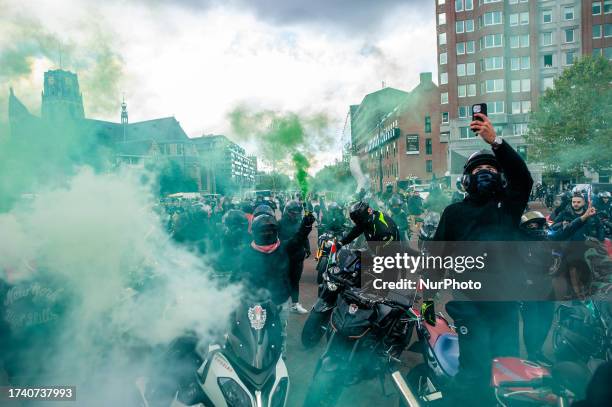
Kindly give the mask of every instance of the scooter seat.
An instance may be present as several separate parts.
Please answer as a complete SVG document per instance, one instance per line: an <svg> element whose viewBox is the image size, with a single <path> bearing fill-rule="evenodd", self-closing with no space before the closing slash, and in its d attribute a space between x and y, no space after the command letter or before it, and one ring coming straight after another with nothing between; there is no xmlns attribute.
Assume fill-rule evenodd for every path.
<svg viewBox="0 0 612 407"><path fill-rule="evenodd" d="M457 374L459 365L459 348L458 335L451 333L445 333L439 336L434 346L434 353L441 367L445 372L447 374L452 377Z"/></svg>

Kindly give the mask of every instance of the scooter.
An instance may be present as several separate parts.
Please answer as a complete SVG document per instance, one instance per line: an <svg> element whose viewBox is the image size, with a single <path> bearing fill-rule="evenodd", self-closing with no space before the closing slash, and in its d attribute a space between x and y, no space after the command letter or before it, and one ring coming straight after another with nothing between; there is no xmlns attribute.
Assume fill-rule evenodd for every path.
<svg viewBox="0 0 612 407"><path fill-rule="evenodd" d="M270 301L256 301L244 300L232 315L231 324L222 344L217 343L208 345L205 349L195 348L195 359L201 362L187 381L180 382L171 401L171 406L188 406L201 405L215 407L285 407L287 400L290 384L286 366L281 356L283 341L279 307ZM156 400L156 389L148 383L140 386L145 407L160 404L150 403Z"/></svg>

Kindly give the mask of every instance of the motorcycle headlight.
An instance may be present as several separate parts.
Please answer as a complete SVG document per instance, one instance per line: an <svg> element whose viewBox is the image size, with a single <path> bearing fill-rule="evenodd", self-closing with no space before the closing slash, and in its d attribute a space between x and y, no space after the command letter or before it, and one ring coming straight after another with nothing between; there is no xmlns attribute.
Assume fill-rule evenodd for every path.
<svg viewBox="0 0 612 407"><path fill-rule="evenodd" d="M249 396L244 390L237 382L230 378L224 377L219 377L217 380L222 393L229 407L251 407L252 404Z"/></svg>
<svg viewBox="0 0 612 407"><path fill-rule="evenodd" d="M286 397L289 384L288 378L284 377L279 382L272 396L271 407L283 407L285 403L285 399Z"/></svg>
<svg viewBox="0 0 612 407"><path fill-rule="evenodd" d="M336 291L337 289L337 285L335 283L327 282L327 286L330 291Z"/></svg>

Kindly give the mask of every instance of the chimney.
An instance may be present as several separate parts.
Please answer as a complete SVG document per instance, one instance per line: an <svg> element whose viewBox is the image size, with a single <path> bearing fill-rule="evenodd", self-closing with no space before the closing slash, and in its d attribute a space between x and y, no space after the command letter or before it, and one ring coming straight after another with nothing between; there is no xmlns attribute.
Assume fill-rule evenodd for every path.
<svg viewBox="0 0 612 407"><path fill-rule="evenodd" d="M430 72L423 72L425 73L420 73L420 84L428 84L432 82L432 73Z"/></svg>

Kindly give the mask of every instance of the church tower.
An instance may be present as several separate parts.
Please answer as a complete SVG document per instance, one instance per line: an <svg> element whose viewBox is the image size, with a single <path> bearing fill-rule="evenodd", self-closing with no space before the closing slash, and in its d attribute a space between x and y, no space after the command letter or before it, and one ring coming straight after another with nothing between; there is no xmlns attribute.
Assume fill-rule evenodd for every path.
<svg viewBox="0 0 612 407"><path fill-rule="evenodd" d="M71 72L60 69L56 70L51 70L44 73L44 88L42 96L42 104L41 109L43 119L51 120L80 119L84 118L84 108L77 75Z"/></svg>

